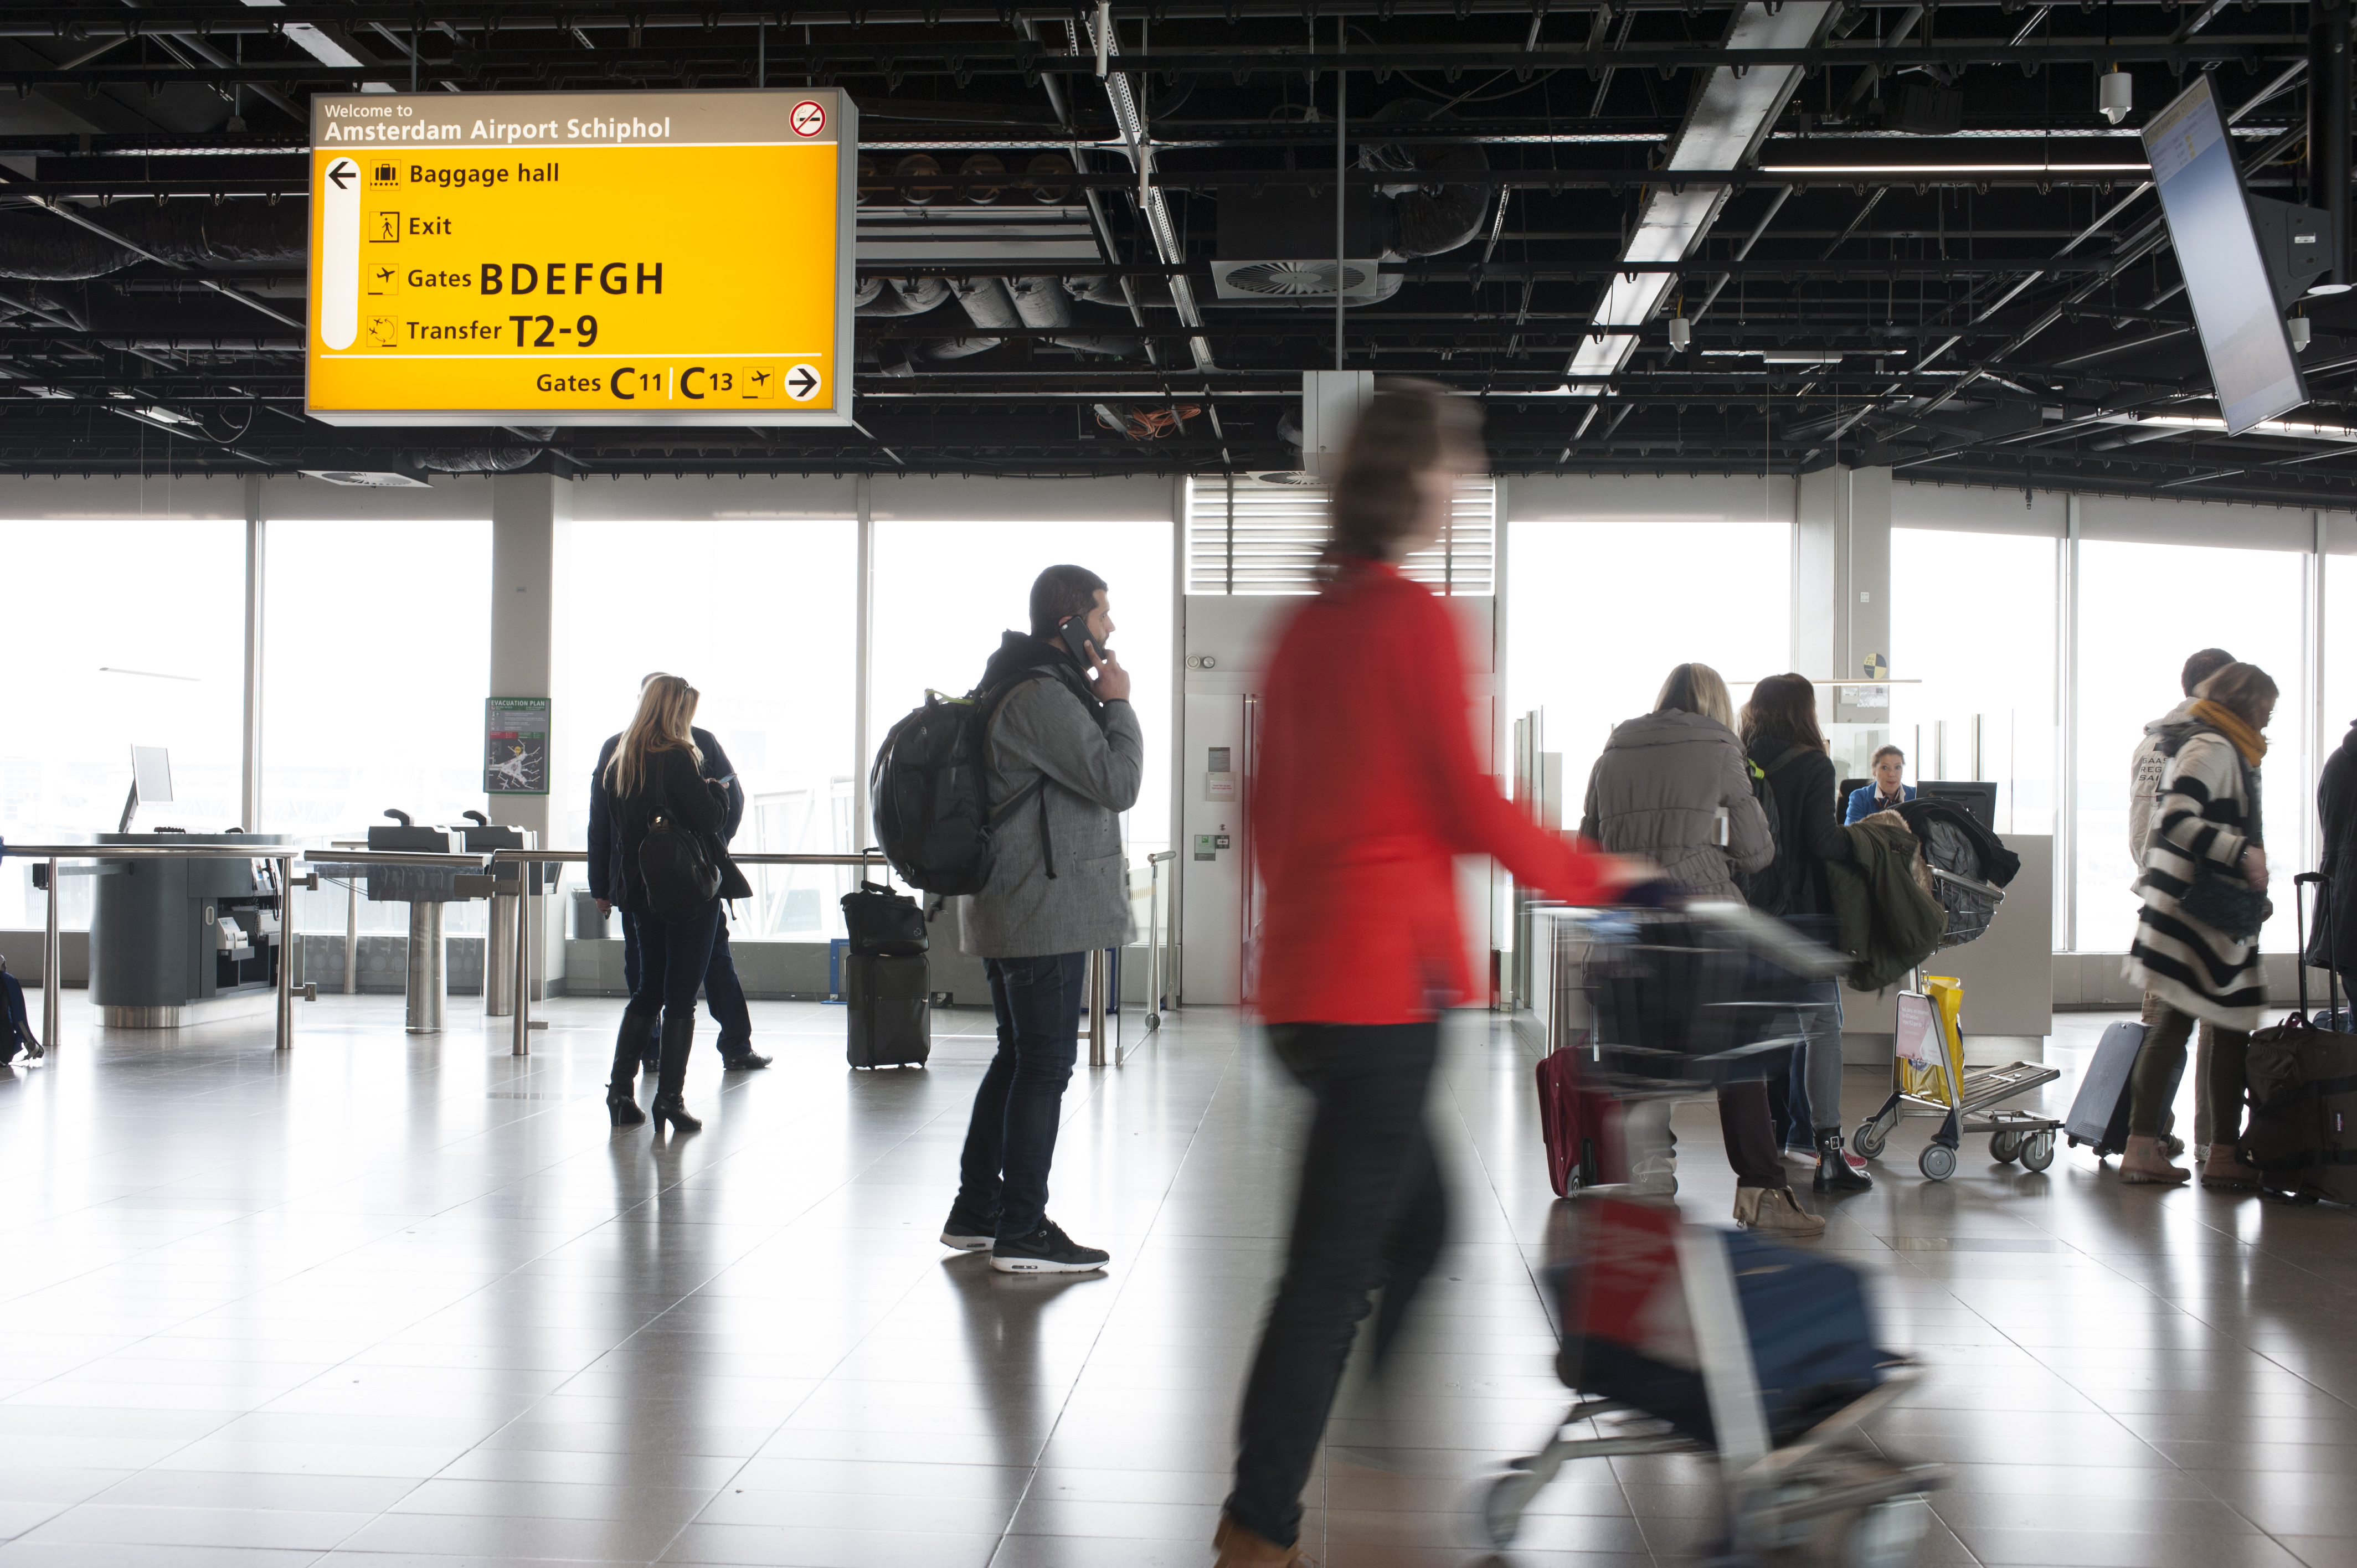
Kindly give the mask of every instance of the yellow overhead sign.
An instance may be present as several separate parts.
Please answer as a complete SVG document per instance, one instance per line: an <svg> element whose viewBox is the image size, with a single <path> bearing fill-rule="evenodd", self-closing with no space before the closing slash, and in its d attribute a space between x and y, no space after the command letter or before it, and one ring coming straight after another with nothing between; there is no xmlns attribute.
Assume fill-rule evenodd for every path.
<svg viewBox="0 0 2357 1568"><path fill-rule="evenodd" d="M653 92L338 95L314 97L307 412L328 424L844 424L851 421L855 107L834 89Z"/></svg>

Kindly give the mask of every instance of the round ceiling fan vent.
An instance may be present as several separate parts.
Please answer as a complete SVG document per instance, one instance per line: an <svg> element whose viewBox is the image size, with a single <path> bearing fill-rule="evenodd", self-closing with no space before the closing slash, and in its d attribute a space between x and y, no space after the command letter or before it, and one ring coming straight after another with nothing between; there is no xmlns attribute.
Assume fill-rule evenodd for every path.
<svg viewBox="0 0 2357 1568"><path fill-rule="evenodd" d="M1275 261L1241 264L1228 271L1226 281L1231 287L1249 293L1279 297L1333 295L1337 263L1330 261ZM1345 263L1341 267L1344 291L1361 288L1368 281L1365 267Z"/></svg>

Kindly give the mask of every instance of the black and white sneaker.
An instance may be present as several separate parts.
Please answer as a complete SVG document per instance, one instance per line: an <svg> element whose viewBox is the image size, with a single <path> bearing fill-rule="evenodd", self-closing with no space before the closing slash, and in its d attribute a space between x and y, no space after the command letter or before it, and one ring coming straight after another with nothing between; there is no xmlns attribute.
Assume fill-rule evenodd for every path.
<svg viewBox="0 0 2357 1568"><path fill-rule="evenodd" d="M942 1245L965 1251L989 1251L996 1243L996 1222L981 1219L954 1204L940 1238Z"/></svg>
<svg viewBox="0 0 2357 1568"><path fill-rule="evenodd" d="M996 1271L1016 1273L1083 1273L1102 1270L1110 1258L1105 1251L1080 1246L1070 1239L1054 1222L1046 1220L1039 1230L1020 1238L997 1240L991 1263Z"/></svg>

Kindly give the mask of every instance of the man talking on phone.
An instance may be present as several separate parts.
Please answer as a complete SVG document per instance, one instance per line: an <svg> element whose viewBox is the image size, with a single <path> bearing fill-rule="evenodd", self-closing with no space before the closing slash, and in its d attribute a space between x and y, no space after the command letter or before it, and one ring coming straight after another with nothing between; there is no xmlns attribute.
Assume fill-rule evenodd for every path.
<svg viewBox="0 0 2357 1568"><path fill-rule="evenodd" d="M998 1047L976 1095L961 1163L961 1186L941 1238L945 1246L991 1252L993 1268L1012 1273L1079 1273L1103 1268L1109 1254L1074 1242L1047 1215L1048 1180L1059 1128L1061 1097L1075 1065L1087 952L1127 944L1132 919L1119 815L1135 802L1143 774L1143 735L1129 700L1131 679L1108 645L1114 628L1103 579L1069 564L1042 571L1029 591L1029 633L1006 632L977 688L990 709L985 777L993 812L1008 811L994 832L993 871L983 891L959 899L962 950L986 961Z"/></svg>

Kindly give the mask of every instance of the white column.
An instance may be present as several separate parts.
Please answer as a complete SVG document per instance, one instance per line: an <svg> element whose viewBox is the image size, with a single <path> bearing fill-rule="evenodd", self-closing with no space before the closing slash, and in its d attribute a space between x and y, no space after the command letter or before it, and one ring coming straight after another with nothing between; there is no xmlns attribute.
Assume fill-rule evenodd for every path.
<svg viewBox="0 0 2357 1568"><path fill-rule="evenodd" d="M856 481L857 532L855 596L855 766L852 786L854 811L854 843L849 847L855 853L866 850L872 841L868 774L872 759L873 739L871 735L874 536L871 476L860 475Z"/></svg>
<svg viewBox="0 0 2357 1568"><path fill-rule="evenodd" d="M1802 476L1798 489L1792 586L1791 647L1793 671L1818 681L1866 679L1870 660L1888 660L1891 473L1888 467L1855 469L1838 465Z"/></svg>
<svg viewBox="0 0 2357 1568"><path fill-rule="evenodd" d="M2065 530L2059 546L2056 692L2058 796L2054 833L2055 939L2059 951L2077 950L2076 903L2076 810L2078 799L2077 749L2079 724L2079 605L2082 507L2079 496L2066 496Z"/></svg>
<svg viewBox="0 0 2357 1568"><path fill-rule="evenodd" d="M248 832L262 832L263 739L264 736L266 542L261 477L248 477L244 488L245 537L245 608L243 627L242 723L241 758L241 823Z"/></svg>
<svg viewBox="0 0 2357 1568"><path fill-rule="evenodd" d="M544 474L494 475L491 479L492 542L491 632L488 697L554 697L559 670L560 595L561 571L572 518L572 481ZM543 848L577 848L557 841L554 794L561 736L573 715L553 704L550 740L551 794L536 796L490 796L485 811L495 823L532 829ZM561 972L563 925L544 898L534 918L541 942L537 974ZM566 883L579 885L574 873Z"/></svg>

